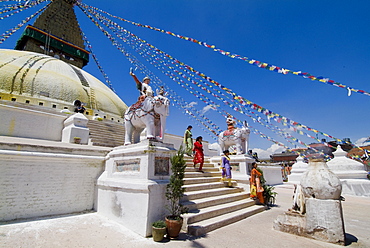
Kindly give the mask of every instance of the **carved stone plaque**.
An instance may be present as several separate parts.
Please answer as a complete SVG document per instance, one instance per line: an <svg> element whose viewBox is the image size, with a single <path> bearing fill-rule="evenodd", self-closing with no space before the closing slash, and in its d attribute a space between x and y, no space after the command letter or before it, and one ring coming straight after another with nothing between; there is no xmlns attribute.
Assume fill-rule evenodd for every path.
<svg viewBox="0 0 370 248"><path fill-rule="evenodd" d="M116 167L118 172L126 172L130 171L131 172L139 172L140 170L140 159L132 159L128 160L122 161L117 161L116 163Z"/></svg>
<svg viewBox="0 0 370 248"><path fill-rule="evenodd" d="M165 176L169 175L169 157L155 157L155 171L154 175L157 176Z"/></svg>

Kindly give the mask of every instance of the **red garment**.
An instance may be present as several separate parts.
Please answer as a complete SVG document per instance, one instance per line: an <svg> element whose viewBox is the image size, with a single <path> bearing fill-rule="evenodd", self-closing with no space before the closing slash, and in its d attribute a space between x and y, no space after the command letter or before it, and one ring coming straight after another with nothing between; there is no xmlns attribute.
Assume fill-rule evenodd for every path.
<svg viewBox="0 0 370 248"><path fill-rule="evenodd" d="M195 151L195 155L193 161L193 162L195 166L198 162L200 165L199 170L202 170L203 162L204 164L204 159L203 146L201 142L197 141L194 144L193 152L194 151Z"/></svg>
<svg viewBox="0 0 370 248"><path fill-rule="evenodd" d="M260 203L264 204L264 200L263 193L264 190L260 182L260 178L262 175L257 169L253 168L251 171L250 184L250 186L254 185L256 187L257 195L258 200L259 198ZM251 195L251 197L256 197L253 195Z"/></svg>

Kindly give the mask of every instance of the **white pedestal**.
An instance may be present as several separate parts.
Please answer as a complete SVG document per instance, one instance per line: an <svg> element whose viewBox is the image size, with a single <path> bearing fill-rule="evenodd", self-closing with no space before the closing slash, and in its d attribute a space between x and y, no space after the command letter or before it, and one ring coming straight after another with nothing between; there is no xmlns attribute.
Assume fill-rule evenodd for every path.
<svg viewBox="0 0 370 248"><path fill-rule="evenodd" d="M62 142L69 143L75 143L74 138L75 137L79 137L81 141L80 140L80 144L88 144L89 134L89 130L87 127L88 120L84 115L80 113L76 113L68 118L64 121L64 128L62 131Z"/></svg>
<svg viewBox="0 0 370 248"><path fill-rule="evenodd" d="M281 166L265 166L259 165L258 168L260 168L263 172L263 176L266 182L265 183L265 184L270 185L274 185L283 184L283 180L281 170Z"/></svg>
<svg viewBox="0 0 370 248"><path fill-rule="evenodd" d="M107 156L105 172L98 178L98 213L114 220L144 237L151 236L151 225L155 220L163 219L166 214L166 207L165 190L170 174L170 157L176 152L172 144L167 144L146 140L139 143L126 146L115 147Z"/></svg>

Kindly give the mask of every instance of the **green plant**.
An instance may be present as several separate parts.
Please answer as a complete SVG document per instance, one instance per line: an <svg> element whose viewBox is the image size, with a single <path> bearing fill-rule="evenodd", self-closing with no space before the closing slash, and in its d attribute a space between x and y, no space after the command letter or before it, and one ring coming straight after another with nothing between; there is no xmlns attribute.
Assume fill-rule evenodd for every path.
<svg viewBox="0 0 370 248"><path fill-rule="evenodd" d="M152 223L152 225L153 227L158 228L165 228L166 226L166 224L164 220L159 220Z"/></svg>
<svg viewBox="0 0 370 248"><path fill-rule="evenodd" d="M275 187L268 185L264 184L263 186L264 190L263 194L265 199L265 203L268 205L274 205L276 200L276 196L278 193L274 191Z"/></svg>
<svg viewBox="0 0 370 248"><path fill-rule="evenodd" d="M180 215L188 212L188 208L184 207L180 202L180 200L183 195L185 190L182 186L183 186L183 180L185 172L186 164L184 157L184 151L182 145L175 155L170 158L171 164L172 176L171 174L170 179L168 185L167 183L165 196L168 201L168 205L166 206L170 213L170 216L166 218L175 219L181 219Z"/></svg>

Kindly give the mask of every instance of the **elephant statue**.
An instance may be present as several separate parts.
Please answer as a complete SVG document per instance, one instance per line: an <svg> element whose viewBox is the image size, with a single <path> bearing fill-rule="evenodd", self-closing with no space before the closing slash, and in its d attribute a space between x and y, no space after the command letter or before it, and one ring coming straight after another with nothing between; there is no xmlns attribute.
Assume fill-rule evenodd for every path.
<svg viewBox="0 0 370 248"><path fill-rule="evenodd" d="M241 128L235 128L221 132L218 136L218 142L220 146L222 152L227 149L232 145L236 145L237 156L238 155L242 154L246 154L246 153L248 149L248 144L250 131L248 127L248 125L246 121L243 122L243 127Z"/></svg>
<svg viewBox="0 0 370 248"><path fill-rule="evenodd" d="M146 128L146 133L147 139L157 140L158 141L163 142L164 134L166 123L166 118L169 114L169 100L166 96L168 95L163 93L153 97L147 96L144 101L135 103L127 109L124 115L125 127L125 141L124 145L129 145L133 139L133 143L140 143L140 135L142 131Z"/></svg>

